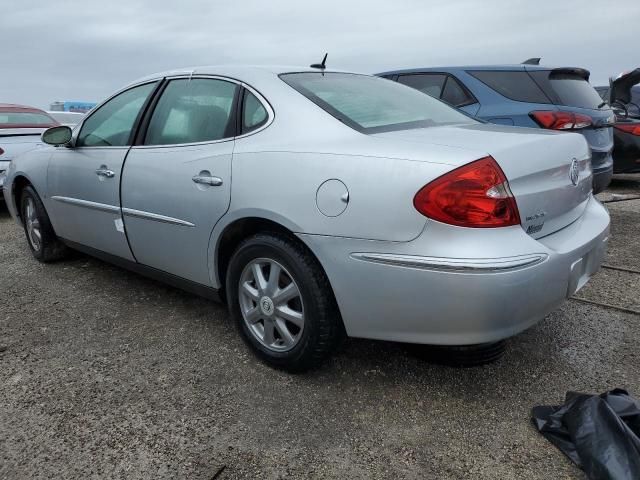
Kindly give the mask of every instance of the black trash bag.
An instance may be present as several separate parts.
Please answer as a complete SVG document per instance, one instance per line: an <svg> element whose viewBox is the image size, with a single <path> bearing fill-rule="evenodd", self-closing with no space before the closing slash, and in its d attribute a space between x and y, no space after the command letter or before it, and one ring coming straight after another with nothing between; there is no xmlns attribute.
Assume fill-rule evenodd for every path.
<svg viewBox="0 0 640 480"><path fill-rule="evenodd" d="M640 480L640 402L631 396L624 389L615 389L600 395L593 395L568 392L563 406L535 406L532 411L532 420L538 431L570 458L575 464L582 468L590 480Z"/></svg>

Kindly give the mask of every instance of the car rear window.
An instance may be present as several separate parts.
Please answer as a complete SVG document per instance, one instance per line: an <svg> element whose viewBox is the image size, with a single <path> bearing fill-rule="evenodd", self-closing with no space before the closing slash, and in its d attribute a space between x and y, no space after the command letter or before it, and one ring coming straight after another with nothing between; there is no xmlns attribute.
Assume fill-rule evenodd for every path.
<svg viewBox="0 0 640 480"><path fill-rule="evenodd" d="M306 72L280 75L281 79L317 105L347 125L364 133L370 133L464 123L476 123L474 120L441 102L412 88L382 78L365 75L338 73Z"/></svg>
<svg viewBox="0 0 640 480"><path fill-rule="evenodd" d="M56 121L54 119L43 113L6 110L0 110L0 128L10 128L18 126L44 126L42 127L57 125Z"/></svg>
<svg viewBox="0 0 640 480"><path fill-rule="evenodd" d="M551 101L529 75L526 71L468 71L468 73L484 83L492 89L505 97L516 101L532 103L551 103Z"/></svg>
<svg viewBox="0 0 640 480"><path fill-rule="evenodd" d="M551 72L549 76L549 82L553 91L558 97L561 104L581 108L596 109L601 105L603 100L593 86L586 80L582 77L573 74L557 73Z"/></svg>

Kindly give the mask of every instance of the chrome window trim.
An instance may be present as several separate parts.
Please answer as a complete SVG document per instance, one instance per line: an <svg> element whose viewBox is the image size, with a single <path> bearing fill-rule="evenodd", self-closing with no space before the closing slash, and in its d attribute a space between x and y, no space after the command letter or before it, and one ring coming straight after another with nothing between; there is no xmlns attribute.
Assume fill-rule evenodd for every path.
<svg viewBox="0 0 640 480"><path fill-rule="evenodd" d="M128 208L122 208L123 215L138 218L176 225L188 227L195 227L195 224L190 222L172 217L162 215L144 211Z"/></svg>
<svg viewBox="0 0 640 480"><path fill-rule="evenodd" d="M532 266L540 263L547 259L548 255L544 253L500 258L476 259L464 259L436 257L425 257L421 256L377 253L351 253L351 258L362 261L402 267L463 273L486 273L510 271Z"/></svg>

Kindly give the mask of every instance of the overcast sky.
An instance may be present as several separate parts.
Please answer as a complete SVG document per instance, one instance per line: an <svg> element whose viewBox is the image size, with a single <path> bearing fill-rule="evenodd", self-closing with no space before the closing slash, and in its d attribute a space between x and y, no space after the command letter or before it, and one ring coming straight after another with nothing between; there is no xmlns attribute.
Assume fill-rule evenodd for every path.
<svg viewBox="0 0 640 480"><path fill-rule="evenodd" d="M638 31L633 26L640 17L640 0L595 1L575 0L369 0L360 2L345 0L306 1L302 0L254 0L232 1L204 0L86 0L82 1L4 0L0 23L0 102L23 103L46 108L54 100L97 101L136 78L158 71L194 65L233 64L276 64L307 65L320 60L326 50L329 54L328 63L331 67L370 73L401 67L496 63L519 63L527 58L541 56L544 64L585 67L592 72L591 83L606 84L609 76L638 66Z"/></svg>

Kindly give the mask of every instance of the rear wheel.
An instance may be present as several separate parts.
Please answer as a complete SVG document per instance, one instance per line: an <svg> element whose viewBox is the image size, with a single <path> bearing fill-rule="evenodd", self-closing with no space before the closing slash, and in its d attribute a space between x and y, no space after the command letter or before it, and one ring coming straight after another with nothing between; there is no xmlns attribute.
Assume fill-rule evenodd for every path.
<svg viewBox="0 0 640 480"><path fill-rule="evenodd" d="M237 248L230 262L226 282L226 288L230 312L244 339L258 356L272 366L294 372L301 372L317 366L330 354L340 342L343 332L337 307L327 278L317 261L302 245L283 235L267 233L260 233L246 240Z"/></svg>
<svg viewBox="0 0 640 480"><path fill-rule="evenodd" d="M23 225L28 244L33 255L39 262L52 262L60 259L64 257L69 249L56 237L43 204L40 198L32 186L27 186L22 192L20 200L20 212Z"/></svg>

